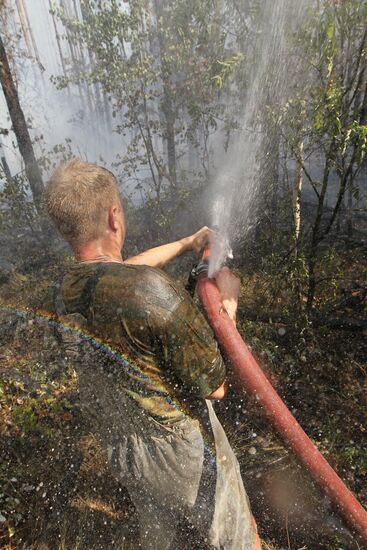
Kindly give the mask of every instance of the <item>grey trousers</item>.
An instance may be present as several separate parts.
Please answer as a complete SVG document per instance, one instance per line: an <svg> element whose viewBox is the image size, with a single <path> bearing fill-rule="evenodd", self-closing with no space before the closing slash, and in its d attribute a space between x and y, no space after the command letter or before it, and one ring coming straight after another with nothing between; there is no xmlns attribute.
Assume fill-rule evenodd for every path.
<svg viewBox="0 0 367 550"><path fill-rule="evenodd" d="M164 426L150 418L145 422L140 421L129 434L113 446L108 445L108 458L114 472L127 488L139 515L141 548L150 550L187 549L260 550L260 544L241 477L238 463L210 401L206 401L209 432L202 429L202 423L189 417L179 422L173 427Z"/></svg>

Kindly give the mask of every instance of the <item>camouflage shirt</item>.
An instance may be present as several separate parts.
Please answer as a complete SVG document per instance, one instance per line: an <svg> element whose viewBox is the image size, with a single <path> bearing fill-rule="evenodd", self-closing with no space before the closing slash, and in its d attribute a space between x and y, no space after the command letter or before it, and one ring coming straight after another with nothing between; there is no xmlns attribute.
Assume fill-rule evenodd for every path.
<svg viewBox="0 0 367 550"><path fill-rule="evenodd" d="M79 313L87 318L89 331L122 355L135 369L128 369L123 381L126 391L138 405L160 423L173 424L184 417L187 404L201 401L219 387L224 381L226 370L211 329L187 292L179 288L172 279L161 270L146 266L111 263L104 264L104 269L94 284L89 303L85 303L85 290L100 264L96 263L78 263L64 276L61 291L67 314Z"/></svg>

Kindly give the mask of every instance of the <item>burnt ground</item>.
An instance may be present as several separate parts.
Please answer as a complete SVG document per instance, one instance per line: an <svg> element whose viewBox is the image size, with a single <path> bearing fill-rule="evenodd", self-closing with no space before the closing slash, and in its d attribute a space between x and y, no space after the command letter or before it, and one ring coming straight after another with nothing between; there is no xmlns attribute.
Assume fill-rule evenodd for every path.
<svg viewBox="0 0 367 550"><path fill-rule="evenodd" d="M116 548L133 549L138 547L138 522L127 492L109 474L97 437L81 415L78 400L78 384L74 372L63 360L49 324L41 321L35 322L18 312L28 305L39 306L47 281L40 274L22 274L2 283L1 306L12 306L19 311L2 309L0 317L1 350L0 355L0 453L0 547L6 549L93 549ZM367 400L366 333L361 330L346 330L310 325L301 329L287 320L277 321L273 319L250 321L240 316L239 328L278 391L308 434L363 505L367 506ZM251 396L231 394L216 406L238 456L255 517L266 550L358 549L364 546L348 529L274 433ZM246 312L251 305L243 298L242 309Z"/></svg>

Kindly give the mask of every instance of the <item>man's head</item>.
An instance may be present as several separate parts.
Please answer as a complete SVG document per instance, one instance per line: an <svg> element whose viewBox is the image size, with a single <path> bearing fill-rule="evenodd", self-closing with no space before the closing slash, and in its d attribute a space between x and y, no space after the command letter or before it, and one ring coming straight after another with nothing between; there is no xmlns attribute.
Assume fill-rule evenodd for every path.
<svg viewBox="0 0 367 550"><path fill-rule="evenodd" d="M76 253L90 243L98 241L112 240L114 245L122 247L125 236L125 224L121 201L115 176L110 171L95 164L84 162L78 158L61 165L52 176L45 193L45 203L47 211L60 232L73 248Z"/></svg>

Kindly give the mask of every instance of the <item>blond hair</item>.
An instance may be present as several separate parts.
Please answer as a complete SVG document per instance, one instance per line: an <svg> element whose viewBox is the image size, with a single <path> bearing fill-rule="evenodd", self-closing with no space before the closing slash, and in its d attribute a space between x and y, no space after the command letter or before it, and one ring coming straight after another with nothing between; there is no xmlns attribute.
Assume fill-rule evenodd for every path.
<svg viewBox="0 0 367 550"><path fill-rule="evenodd" d="M108 210L117 200L118 205L120 201L116 177L109 171L97 165L76 158L62 165L53 174L48 184L44 197L45 208L59 231L74 249L90 241L97 239L102 235L108 221Z"/></svg>

